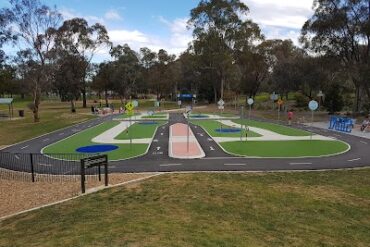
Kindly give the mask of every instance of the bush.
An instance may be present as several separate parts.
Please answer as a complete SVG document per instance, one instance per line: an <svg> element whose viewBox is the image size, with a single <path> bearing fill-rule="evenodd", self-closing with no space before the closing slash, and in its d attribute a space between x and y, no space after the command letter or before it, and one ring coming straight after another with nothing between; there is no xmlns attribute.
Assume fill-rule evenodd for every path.
<svg viewBox="0 0 370 247"><path fill-rule="evenodd" d="M340 112L343 109L344 105L344 98L343 98L341 90L338 84L333 84L326 93L324 104L325 107L330 114L332 114L336 112Z"/></svg>
<svg viewBox="0 0 370 247"><path fill-rule="evenodd" d="M295 101L295 106L298 107L307 107L308 103L309 103L309 99L305 96L300 93L296 93L294 97L296 102Z"/></svg>

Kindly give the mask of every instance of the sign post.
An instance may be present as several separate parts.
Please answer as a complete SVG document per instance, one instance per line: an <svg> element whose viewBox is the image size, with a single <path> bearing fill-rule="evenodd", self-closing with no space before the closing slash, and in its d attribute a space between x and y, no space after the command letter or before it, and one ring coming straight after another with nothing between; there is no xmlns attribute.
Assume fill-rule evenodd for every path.
<svg viewBox="0 0 370 247"><path fill-rule="evenodd" d="M129 123L131 127L131 120L134 108L134 106L133 102L129 101L131 102L129 102L125 105L126 111L127 109L127 113L129 116ZM131 131L128 130L129 128L127 130L129 131L130 147L131 150L132 148L132 138Z"/></svg>
<svg viewBox="0 0 370 247"><path fill-rule="evenodd" d="M278 122L280 122L280 111L281 107L284 103L284 101L280 99L277 101L278 107Z"/></svg>
<svg viewBox="0 0 370 247"><path fill-rule="evenodd" d="M270 95L270 99L272 100L273 111L275 109L275 105L274 102L278 99L279 95L274 92Z"/></svg>
<svg viewBox="0 0 370 247"><path fill-rule="evenodd" d="M189 120L190 114L192 110L192 107L191 106L187 106L186 108L187 120L187 153L189 153L189 139L190 131Z"/></svg>
<svg viewBox="0 0 370 247"><path fill-rule="evenodd" d="M244 113L244 106L241 106L241 117L240 115L241 122L241 126L240 137L240 141L242 141L243 133L242 129L243 130Z"/></svg>
<svg viewBox="0 0 370 247"><path fill-rule="evenodd" d="M247 101L247 102L249 106L249 114L248 118L250 121L251 113L251 108L254 103L254 100L251 98L250 97Z"/></svg>
<svg viewBox="0 0 370 247"><path fill-rule="evenodd" d="M314 116L314 110L315 112L318 108L318 102L314 100L312 100L308 103L310 104L308 105L310 110L311 110L312 115L311 118L311 127L313 126ZM311 141L312 139L312 131L311 133Z"/></svg>
<svg viewBox="0 0 370 247"><path fill-rule="evenodd" d="M224 107L225 101L224 103L223 99L221 99L217 102L218 106L219 110L220 108L220 113L222 116L223 109L224 111Z"/></svg>
<svg viewBox="0 0 370 247"><path fill-rule="evenodd" d="M104 171L105 175L104 178L105 182L105 186L108 186L108 156L106 155L99 155L101 156L97 156L85 158L80 160L81 168L80 166L81 186L81 190L84 195L85 191L85 185L86 177L85 179L86 173L86 169L94 167L98 167L98 171L99 181L101 181L101 168L102 164L104 167Z"/></svg>

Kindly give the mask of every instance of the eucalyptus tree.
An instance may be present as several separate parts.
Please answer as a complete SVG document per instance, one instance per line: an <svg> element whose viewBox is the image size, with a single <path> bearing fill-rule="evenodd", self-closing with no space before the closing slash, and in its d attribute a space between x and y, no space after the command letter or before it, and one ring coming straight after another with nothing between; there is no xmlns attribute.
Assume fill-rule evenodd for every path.
<svg viewBox="0 0 370 247"><path fill-rule="evenodd" d="M88 70L90 65L93 58L100 49L109 48L111 47L107 30L104 26L98 23L90 26L86 20L82 18L74 18L69 20L64 21L61 27L50 32L51 34L55 36L55 41L57 49L67 53L72 56L76 56L85 61L83 71L81 83L82 83L81 87L80 87L82 95L83 101L83 107L87 106L86 100L87 84Z"/></svg>
<svg viewBox="0 0 370 247"><path fill-rule="evenodd" d="M28 77L33 98L33 104L30 105L33 112L34 121L37 122L40 120L39 115L39 107L41 100L41 94L51 81L52 74L48 72L50 61L48 55L48 53L54 44L53 38L48 34L48 30L52 28L56 28L59 24L61 20L61 16L55 8L54 9L42 4L39 0L10 0L10 8L3 8L0 12L0 20L7 20L6 23L0 26L2 34L6 33L10 33L20 48L29 51L28 62L31 66L32 63L32 70L28 71L33 75Z"/></svg>
<svg viewBox="0 0 370 247"><path fill-rule="evenodd" d="M314 3L314 14L304 25L302 29L302 34L301 41L305 46L305 48L310 49L312 52L329 56L335 56L340 59L347 73L348 77L353 83L356 90L356 100L354 110L358 112L360 104L360 98L361 90L364 90L370 100L370 90L369 79L365 74L370 68L369 64L370 58L370 0L316 0Z"/></svg>
<svg viewBox="0 0 370 247"><path fill-rule="evenodd" d="M247 19L247 15L249 10L247 6L240 0L201 0L198 6L191 10L191 17L188 23L189 27L193 27L193 35L195 39L194 44L194 50L196 54L202 57L201 59L210 78L216 76L216 81L212 84L216 101L219 94L222 99L224 96L224 91L226 83L231 82L235 75L234 64L236 60L234 56L235 49L241 49L242 42L246 42L248 46L253 46L253 41L260 38L258 25Z"/></svg>
<svg viewBox="0 0 370 247"><path fill-rule="evenodd" d="M114 67L112 62L103 62L98 65L96 69L97 70L96 74L93 78L91 87L100 94L99 95L100 97L102 92L103 94L104 92L105 104L107 108L109 105L108 99L109 93L109 91L113 90L114 86L114 83L112 77L114 71Z"/></svg>
<svg viewBox="0 0 370 247"><path fill-rule="evenodd" d="M123 45L123 46L119 45L111 49L110 53L114 60L112 64L114 68L113 75L112 73L113 87L114 90L119 96L123 105L123 99L129 98L132 94L136 93L137 85L142 74L140 62L139 58L139 54L132 50L127 44Z"/></svg>

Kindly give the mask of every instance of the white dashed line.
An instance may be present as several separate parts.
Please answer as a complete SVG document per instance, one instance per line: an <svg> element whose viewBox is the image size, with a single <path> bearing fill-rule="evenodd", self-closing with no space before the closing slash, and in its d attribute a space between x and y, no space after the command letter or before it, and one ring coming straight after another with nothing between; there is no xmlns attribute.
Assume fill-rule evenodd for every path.
<svg viewBox="0 0 370 247"><path fill-rule="evenodd" d="M289 165L312 165L312 163L306 162L307 163L301 162L303 163L289 163Z"/></svg>
<svg viewBox="0 0 370 247"><path fill-rule="evenodd" d="M25 146L20 148L22 150L30 146L28 145Z"/></svg>
<svg viewBox="0 0 370 247"><path fill-rule="evenodd" d="M163 167L176 166L180 166L183 164L162 164L159 166Z"/></svg>
<svg viewBox="0 0 370 247"><path fill-rule="evenodd" d="M364 141L360 141L361 143L367 145L368 143Z"/></svg>
<svg viewBox="0 0 370 247"><path fill-rule="evenodd" d="M348 162L352 162L357 161L362 159L360 158L354 158L356 159L347 160Z"/></svg>
<svg viewBox="0 0 370 247"><path fill-rule="evenodd" d="M226 163L228 164L224 164L224 166L246 166L246 164L244 163Z"/></svg>
<svg viewBox="0 0 370 247"><path fill-rule="evenodd" d="M15 155L15 158L19 160L21 158L17 155Z"/></svg>
<svg viewBox="0 0 370 247"><path fill-rule="evenodd" d="M215 151L214 147L210 146L210 151Z"/></svg>
<svg viewBox="0 0 370 247"><path fill-rule="evenodd" d="M49 138L47 138L42 141L44 142L49 141Z"/></svg>
<svg viewBox="0 0 370 247"><path fill-rule="evenodd" d="M59 136L65 135L64 134L64 133L60 133Z"/></svg>

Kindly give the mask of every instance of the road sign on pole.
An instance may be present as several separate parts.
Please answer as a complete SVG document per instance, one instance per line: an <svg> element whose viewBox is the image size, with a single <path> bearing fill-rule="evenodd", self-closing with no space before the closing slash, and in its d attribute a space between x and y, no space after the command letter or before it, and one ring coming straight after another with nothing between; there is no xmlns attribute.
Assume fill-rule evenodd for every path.
<svg viewBox="0 0 370 247"><path fill-rule="evenodd" d="M249 106L249 114L248 118L250 119L251 115L251 108L254 103L254 102L253 98L249 98L247 101L247 102Z"/></svg>
<svg viewBox="0 0 370 247"><path fill-rule="evenodd" d="M314 100L311 100L308 105L308 106L311 111L312 116L311 117L311 128L313 125L314 117L314 113L318 108L318 102ZM313 135L311 131L311 141L312 139L312 135Z"/></svg>

